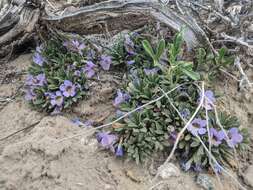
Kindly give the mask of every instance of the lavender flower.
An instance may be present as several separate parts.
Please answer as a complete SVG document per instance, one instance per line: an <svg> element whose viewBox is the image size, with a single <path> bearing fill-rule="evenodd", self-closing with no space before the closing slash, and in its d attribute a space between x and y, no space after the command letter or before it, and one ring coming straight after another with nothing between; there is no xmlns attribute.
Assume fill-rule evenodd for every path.
<svg viewBox="0 0 253 190"><path fill-rule="evenodd" d="M81 126L85 125L84 124L79 118L75 118L71 120L73 124L74 123L76 125Z"/></svg>
<svg viewBox="0 0 253 190"><path fill-rule="evenodd" d="M122 144L119 144L116 149L115 155L121 157L122 157L124 153L123 154L123 149L121 145Z"/></svg>
<svg viewBox="0 0 253 190"><path fill-rule="evenodd" d="M45 92L44 94L47 100L51 100L51 98L54 94L55 93L49 92Z"/></svg>
<svg viewBox="0 0 253 190"><path fill-rule="evenodd" d="M87 52L87 59L89 60L93 60L95 58L95 54L96 54L94 50L93 49L89 49Z"/></svg>
<svg viewBox="0 0 253 190"><path fill-rule="evenodd" d="M129 35L128 34L126 35L125 36L124 46L126 50L129 55L134 55L135 54L134 49L134 43L131 39Z"/></svg>
<svg viewBox="0 0 253 190"><path fill-rule="evenodd" d="M187 162L181 161L180 164L181 168L185 171L188 171L191 167L191 162Z"/></svg>
<svg viewBox="0 0 253 190"><path fill-rule="evenodd" d="M28 101L34 100L36 98L36 94L34 93L34 89L32 88L28 89L26 91L25 99Z"/></svg>
<svg viewBox="0 0 253 190"><path fill-rule="evenodd" d="M127 65L133 65L135 62L135 60L129 60L131 61L127 61Z"/></svg>
<svg viewBox="0 0 253 190"><path fill-rule="evenodd" d="M229 128L228 134L229 140L228 138L228 143L229 147L234 148L235 146L243 141L243 136L239 133L238 128L234 127L230 129Z"/></svg>
<svg viewBox="0 0 253 190"><path fill-rule="evenodd" d="M50 114L53 115L57 115L61 113L62 107L55 106L55 107L52 113Z"/></svg>
<svg viewBox="0 0 253 190"><path fill-rule="evenodd" d="M110 69L110 64L111 66L112 61L111 57L106 55L102 55L101 57L100 64L103 69L107 71L108 70Z"/></svg>
<svg viewBox="0 0 253 190"><path fill-rule="evenodd" d="M80 77L81 76L81 72L78 70L77 69L74 73L74 75Z"/></svg>
<svg viewBox="0 0 253 190"><path fill-rule="evenodd" d="M34 76L29 74L30 75L27 75L25 84L28 86L32 86L33 84Z"/></svg>
<svg viewBox="0 0 253 190"><path fill-rule="evenodd" d="M75 83L76 88L78 89L82 89L82 87L79 83Z"/></svg>
<svg viewBox="0 0 253 190"><path fill-rule="evenodd" d="M214 128L210 128L210 131L211 141L214 146L219 146L222 142L223 139L225 139L225 135L223 131L222 130L218 131Z"/></svg>
<svg viewBox="0 0 253 190"><path fill-rule="evenodd" d="M195 164L195 166L193 168L194 171L197 172L201 172L202 170L202 168L200 164Z"/></svg>
<svg viewBox="0 0 253 190"><path fill-rule="evenodd" d="M117 118L121 117L127 113L128 112L124 112L120 110L116 110L116 116Z"/></svg>
<svg viewBox="0 0 253 190"><path fill-rule="evenodd" d="M205 95L204 100L203 107L208 110L212 110L213 108L212 104L214 104L215 100L216 100L214 96L214 94L211 90L207 90L206 92L205 90L204 97ZM199 103L201 99L201 95L198 100Z"/></svg>
<svg viewBox="0 0 253 190"><path fill-rule="evenodd" d="M62 44L71 51L79 53L81 55L83 55L83 50L84 50L86 46L85 47L84 43L82 43L77 40L73 40L65 42Z"/></svg>
<svg viewBox="0 0 253 190"><path fill-rule="evenodd" d="M137 70L133 69L131 69L130 72L130 77L132 78L133 84L139 86L140 84L140 79L139 79Z"/></svg>
<svg viewBox="0 0 253 190"><path fill-rule="evenodd" d="M31 86L44 86L44 84L48 83L46 82L46 78L45 74L40 74L36 76L28 75L26 79L26 85Z"/></svg>
<svg viewBox="0 0 253 190"><path fill-rule="evenodd" d="M187 129L192 135L197 136L198 134L200 135L204 135L206 132L207 131L205 127L206 127L206 120L203 120L199 118L197 118L193 120L191 124L190 123L188 127L187 128Z"/></svg>
<svg viewBox="0 0 253 190"><path fill-rule="evenodd" d="M83 122L78 118L74 118L76 119L72 119L72 122L77 125L79 126L88 127L88 128L92 127L93 121L89 120L85 121L87 122Z"/></svg>
<svg viewBox="0 0 253 190"><path fill-rule="evenodd" d="M91 61L87 61L85 68L84 67L83 71L86 75L87 78L90 78L94 76L95 74L95 72L94 67L95 69L95 64Z"/></svg>
<svg viewBox="0 0 253 190"><path fill-rule="evenodd" d="M220 165L216 164L214 164L213 168L214 166L214 172L216 172L220 174L222 173L222 169Z"/></svg>
<svg viewBox="0 0 253 190"><path fill-rule="evenodd" d="M40 74L38 75L37 75L35 79L36 79L34 85L41 86L45 86L43 85L47 83L45 74Z"/></svg>
<svg viewBox="0 0 253 190"><path fill-rule="evenodd" d="M117 93L117 95L114 101L114 106L117 107L122 103L130 100L131 97L130 96L128 93L124 93L120 90L118 90Z"/></svg>
<svg viewBox="0 0 253 190"><path fill-rule="evenodd" d="M60 86L61 93L62 92L65 97L71 97L69 96L74 97L76 94L76 87L71 81L67 80L63 81L65 82Z"/></svg>
<svg viewBox="0 0 253 190"><path fill-rule="evenodd" d="M63 103L64 99L61 92L59 91L55 92L57 93L51 95L51 101L50 102L52 106L56 106L61 107Z"/></svg>
<svg viewBox="0 0 253 190"><path fill-rule="evenodd" d="M180 113L183 118L186 119L190 116L190 112L189 109L185 108L180 112Z"/></svg>
<svg viewBox="0 0 253 190"><path fill-rule="evenodd" d="M45 61L45 59L40 53L36 52L33 57L33 62L40 66L43 66L43 64Z"/></svg>
<svg viewBox="0 0 253 190"><path fill-rule="evenodd" d="M97 135L97 139L99 143L100 143L103 148L110 149L114 152L113 144L116 142L117 138L117 136L112 134L110 134L107 132L99 132Z"/></svg>
<svg viewBox="0 0 253 190"><path fill-rule="evenodd" d="M46 92L43 94L47 97L50 97L54 94L51 92Z"/></svg>
<svg viewBox="0 0 253 190"><path fill-rule="evenodd" d="M156 73L160 70L158 68L148 69L144 68L144 73L147 75L151 75L158 74Z"/></svg>
<svg viewBox="0 0 253 190"><path fill-rule="evenodd" d="M42 44L36 47L36 52L41 54L43 49L43 45Z"/></svg>
<svg viewBox="0 0 253 190"><path fill-rule="evenodd" d="M85 126L89 128L93 126L94 122L92 120L88 120L84 122Z"/></svg>
<svg viewBox="0 0 253 190"><path fill-rule="evenodd" d="M174 132L171 132L169 136L170 136L170 140L172 140L173 144L176 140L177 139L177 135L178 135L176 131L172 131Z"/></svg>

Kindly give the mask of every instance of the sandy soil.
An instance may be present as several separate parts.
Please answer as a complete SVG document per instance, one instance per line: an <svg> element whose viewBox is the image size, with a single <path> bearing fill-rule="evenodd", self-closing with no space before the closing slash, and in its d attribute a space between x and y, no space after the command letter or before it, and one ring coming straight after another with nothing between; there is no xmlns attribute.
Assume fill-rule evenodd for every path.
<svg viewBox="0 0 253 190"><path fill-rule="evenodd" d="M59 139L77 134L85 130L73 124L70 120L75 117L80 117L84 119L91 119L98 123L106 122L107 118L112 115L114 109L111 102L118 78L107 73L102 73L99 81L92 81L90 87L91 91L88 99L81 102L69 113L65 113L60 116L49 116L32 110L22 97L22 86L25 76L25 72L30 63L31 55L20 55L20 57L4 66L0 70L0 96L1 100L0 105L0 139L9 135L18 130L28 127L30 128L10 137L0 141L0 189L9 190L42 190L46 189L53 190L99 190L103 189L108 190L142 190L150 188L150 181L155 172L153 170L159 166L156 161L148 163L142 167L135 164L121 159L117 159L111 154L100 149L94 137L82 137L58 143ZM228 87L228 91L229 97L224 97L222 101L226 107L240 118L245 127L250 127L253 121L253 103L251 99L237 93L233 88ZM161 185L156 189L190 190L201 189L195 184L193 174L185 173L181 171L179 177L172 177L167 180L165 185ZM231 180L223 179L224 183L223 189L238 189L231 184ZM217 183L214 177L210 176L216 185ZM251 135L253 136L253 131L251 127ZM220 189L217 185L215 189Z"/></svg>

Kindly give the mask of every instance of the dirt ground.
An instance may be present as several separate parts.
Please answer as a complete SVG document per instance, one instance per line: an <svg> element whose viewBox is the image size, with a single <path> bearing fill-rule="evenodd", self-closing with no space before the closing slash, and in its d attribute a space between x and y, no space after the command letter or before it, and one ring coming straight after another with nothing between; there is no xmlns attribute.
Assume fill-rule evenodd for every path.
<svg viewBox="0 0 253 190"><path fill-rule="evenodd" d="M151 187L151 180L154 174L152 170L158 166L157 161L150 162L142 166L138 166L134 163L126 161L122 159L117 159L111 154L100 149L94 137L82 137L57 143L59 139L77 134L86 130L77 126L70 121L77 116L84 119L91 119L98 123L106 122L114 112L112 101L114 91L119 81L119 77L115 76L110 73L102 73L99 80L92 81L90 87L91 91L87 100L81 102L69 113L65 113L59 116L51 116L40 113L32 109L25 101L22 95L23 83L31 58L31 54L22 55L8 64L1 66L0 73L0 140L18 130L28 127L29 128L15 135L0 141L0 189L7 190L77 190L143 190ZM249 128L252 138L253 136L253 130L252 126L253 118L253 109L252 94L238 93L234 87L234 83L230 81L222 81L217 85L217 89L225 95L221 98L221 104L227 109L238 116L242 122L243 126ZM195 175L191 173L185 173L181 171L179 177L172 177L167 180L165 185L160 186L156 189L190 190L201 189L195 182ZM232 180L225 177L221 176L224 189L239 189L232 184ZM252 156L247 162L246 166L241 169L245 170L252 162ZM217 182L214 176L210 176L215 186ZM218 185L214 189L222 189Z"/></svg>

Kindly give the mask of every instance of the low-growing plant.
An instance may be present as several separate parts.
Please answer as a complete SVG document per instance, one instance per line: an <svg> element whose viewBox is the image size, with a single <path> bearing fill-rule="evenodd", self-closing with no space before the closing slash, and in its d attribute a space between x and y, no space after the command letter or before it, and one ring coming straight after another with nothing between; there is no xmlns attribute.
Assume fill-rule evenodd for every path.
<svg viewBox="0 0 253 190"><path fill-rule="evenodd" d="M200 69L205 76L203 77L208 80L212 80L216 77L217 77L220 72L219 68L220 69L229 69L234 62L234 58L233 55L230 55L225 47L223 47L218 50L218 55L215 55L211 52L202 48L197 49L195 57L196 61L195 62L196 66Z"/></svg>
<svg viewBox="0 0 253 190"><path fill-rule="evenodd" d="M155 50L153 45L140 35L133 35L129 34L125 39L130 47L121 45L121 56L114 56L112 60L116 61L120 58L119 63L123 63L127 64L128 72L127 78L128 82L122 89L118 91L113 105L117 108L116 117L120 117L125 114L159 97L179 84L184 84L167 97L162 98L155 103L138 110L127 117L123 118L118 124L114 126L112 132L103 133L103 138L99 138L99 141L104 138L107 143L105 148L109 148L116 153L117 156L123 156L124 152L128 158L136 161L137 163L142 162L146 159L151 157L154 152L161 151L169 152L174 144L178 134L186 123L181 119L189 120L191 116L200 102L201 94L193 81L200 80L201 76L192 62L184 61L181 55L183 41L182 37L182 33L178 33L175 38L172 44L166 44L164 40L160 40ZM248 137L246 131L239 129L240 125L236 117L231 116L221 112L218 117L220 123L218 123L213 106L216 102L215 94L210 90L206 90L204 103L202 108L191 123L187 126L187 130L181 138L176 153L186 171L191 168L197 171L204 168L208 169L212 164L219 171L219 166L210 162L209 155L205 150L198 137L202 140L207 147L212 144L211 152L221 166L229 164L232 158L234 149L243 150L247 149ZM216 61L221 63L223 59L223 49ZM175 109L171 106L171 102L176 106L180 113L181 118ZM130 64L125 60L130 58L134 61ZM167 54L167 59L166 57L161 60L162 54ZM199 56L198 61L202 60L206 60ZM210 138L209 140L208 129L210 130ZM219 125L223 125L224 131ZM120 43L126 44L124 40ZM208 114L206 118L206 110Z"/></svg>
<svg viewBox="0 0 253 190"><path fill-rule="evenodd" d="M104 55L98 58L97 53L92 48L90 44L80 39L70 39L65 41L57 40L50 40L38 47L37 47L33 57L33 62L29 69L29 73L26 82L26 98L30 103L31 105L40 110L44 110L48 112L54 111L58 112L64 109L69 108L72 104L77 102L85 96L88 89L86 83L87 79L94 77L99 64L104 70L109 70L111 62L111 57Z"/></svg>

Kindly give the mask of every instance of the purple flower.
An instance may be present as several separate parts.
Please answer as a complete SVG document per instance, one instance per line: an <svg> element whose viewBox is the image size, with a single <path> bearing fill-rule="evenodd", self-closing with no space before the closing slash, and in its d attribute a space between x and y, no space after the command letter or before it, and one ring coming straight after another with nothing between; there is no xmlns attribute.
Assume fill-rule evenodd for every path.
<svg viewBox="0 0 253 190"><path fill-rule="evenodd" d="M51 100L51 97L55 94L51 92L45 92L44 94L46 98L46 99Z"/></svg>
<svg viewBox="0 0 253 190"><path fill-rule="evenodd" d="M82 89L81 85L79 83L75 83L76 88L78 89Z"/></svg>
<svg viewBox="0 0 253 190"><path fill-rule="evenodd" d="M36 52L33 57L33 62L40 66L43 66L43 64L45 61L44 57L40 54L41 53Z"/></svg>
<svg viewBox="0 0 253 190"><path fill-rule="evenodd" d="M159 70L159 68L148 69L144 68L144 73L147 75L152 75L157 74L157 73Z"/></svg>
<svg viewBox="0 0 253 190"><path fill-rule="evenodd" d="M191 162L188 161L188 162L181 161L180 164L181 167L184 171L188 171L191 167Z"/></svg>
<svg viewBox="0 0 253 190"><path fill-rule="evenodd" d="M135 60L129 60L131 61L127 61L128 66L129 65L133 65L135 62Z"/></svg>
<svg viewBox="0 0 253 190"><path fill-rule="evenodd" d="M81 77L81 72L78 70L77 69L74 73L74 75L79 77L80 75Z"/></svg>
<svg viewBox="0 0 253 190"><path fill-rule="evenodd" d="M243 140L243 136L239 133L238 128L234 127L230 129L229 128L228 135L228 139L229 137L228 142L229 147L234 148L237 144L242 142Z"/></svg>
<svg viewBox="0 0 253 190"><path fill-rule="evenodd" d="M41 54L43 49L43 45L41 43L41 45L36 47L36 52L40 53Z"/></svg>
<svg viewBox="0 0 253 190"><path fill-rule="evenodd" d="M89 120L85 121L87 122L83 122L78 118L74 118L76 119L72 119L72 122L77 125L79 126L88 127L88 128L92 127L93 121Z"/></svg>
<svg viewBox="0 0 253 190"><path fill-rule="evenodd" d="M190 133L195 136L199 135L197 134L201 135L204 135L206 132L207 131L205 127L206 127L206 120L203 120L199 118L197 118L193 120L191 124L189 124L189 126L187 128Z"/></svg>
<svg viewBox="0 0 253 190"><path fill-rule="evenodd" d="M84 122L84 125L89 128L92 127L93 127L94 122L92 120L88 120Z"/></svg>
<svg viewBox="0 0 253 190"><path fill-rule="evenodd" d="M29 74L30 75L27 75L25 84L29 86L32 86L33 84L34 76Z"/></svg>
<svg viewBox="0 0 253 190"><path fill-rule="evenodd" d="M222 169L220 165L216 164L214 164L213 168L214 166L213 170L214 168L214 172L216 172L220 174L222 173Z"/></svg>
<svg viewBox="0 0 253 190"><path fill-rule="evenodd" d="M76 87L71 81L67 80L63 81L65 82L60 86L61 93L62 92L65 97L71 97L69 96L74 97L76 94Z"/></svg>
<svg viewBox="0 0 253 190"><path fill-rule="evenodd" d="M95 69L94 71L95 65L92 61L87 61L85 68L83 68L83 72L85 73L87 78L90 78L94 76L95 74Z"/></svg>
<svg viewBox="0 0 253 190"><path fill-rule="evenodd" d="M172 131L174 132L171 132L169 136L170 136L170 138L174 144L175 140L176 142L177 136L178 135L176 131Z"/></svg>
<svg viewBox="0 0 253 190"><path fill-rule="evenodd" d="M129 55L134 55L135 54L134 49L134 43L131 39L129 35L128 34L126 35L125 36L124 46L126 50Z"/></svg>
<svg viewBox="0 0 253 190"><path fill-rule="evenodd" d="M212 104L214 104L215 100L214 94L211 90L207 90L206 92L205 90L204 96L205 96L204 98L203 107L208 110L212 110L213 108ZM201 99L201 95L198 100L199 103Z"/></svg>
<svg viewBox="0 0 253 190"><path fill-rule="evenodd" d="M223 131L222 130L218 131L214 128L210 128L210 131L211 141L214 146L219 146L222 142L223 139L225 139L225 135Z"/></svg>
<svg viewBox="0 0 253 190"><path fill-rule="evenodd" d="M83 55L83 50L84 50L86 46L85 47L84 43L82 43L77 40L73 40L65 42L62 44L71 51L79 53L81 55Z"/></svg>
<svg viewBox="0 0 253 190"><path fill-rule="evenodd" d="M26 79L26 85L31 86L44 86L44 84L48 83L46 82L46 78L45 74L40 74L36 76L28 75Z"/></svg>
<svg viewBox="0 0 253 190"><path fill-rule="evenodd" d="M117 93L117 95L114 101L114 106L117 107L122 103L130 100L131 98L129 94L128 93L124 93L120 90L118 90Z"/></svg>
<svg viewBox="0 0 253 190"><path fill-rule="evenodd" d="M186 119L190 116L190 112L189 109L185 108L180 112L180 113L183 118Z"/></svg>
<svg viewBox="0 0 253 190"><path fill-rule="evenodd" d="M130 72L130 76L132 79L133 84L139 86L140 84L140 79L139 79L137 70L133 69L131 69Z"/></svg>
<svg viewBox="0 0 253 190"><path fill-rule="evenodd" d="M26 91L25 99L28 101L34 100L36 98L36 94L34 93L34 89L32 88L28 89Z"/></svg>
<svg viewBox="0 0 253 190"><path fill-rule="evenodd" d="M194 171L197 172L201 172L202 170L202 168L200 164L195 164L195 166L193 168Z"/></svg>
<svg viewBox="0 0 253 190"><path fill-rule="evenodd" d="M57 115L61 113L62 107L55 106L55 107L52 113L50 114L53 115Z"/></svg>
<svg viewBox="0 0 253 190"><path fill-rule="evenodd" d="M115 155L121 157L122 157L124 153L123 154L123 149L121 145L119 144L116 149Z"/></svg>
<svg viewBox="0 0 253 190"><path fill-rule="evenodd" d="M97 139L100 144L101 144L103 148L109 149L109 148L114 152L113 144L116 142L117 138L117 136L112 134L110 134L107 132L99 132L97 135Z"/></svg>
<svg viewBox="0 0 253 190"><path fill-rule="evenodd" d="M108 70L110 69L110 66L112 62L111 56L103 55L101 57L100 64L103 69L107 71Z"/></svg>
<svg viewBox="0 0 253 190"><path fill-rule="evenodd" d="M116 116L117 118L121 117L127 113L128 112L124 112L120 110L116 110Z"/></svg>
<svg viewBox="0 0 253 190"><path fill-rule="evenodd" d="M61 107L63 103L64 99L61 92L59 91L55 92L57 93L51 95L51 101L50 102L52 106L56 106Z"/></svg>
<svg viewBox="0 0 253 190"><path fill-rule="evenodd" d="M93 49L89 49L87 52L87 59L89 60L93 60L95 58L95 54L96 54L94 50Z"/></svg>
<svg viewBox="0 0 253 190"><path fill-rule="evenodd" d="M46 82L46 78L45 74L40 74L38 75L37 75L35 79L36 79L34 85L40 86L44 86L44 84L48 83Z"/></svg>

